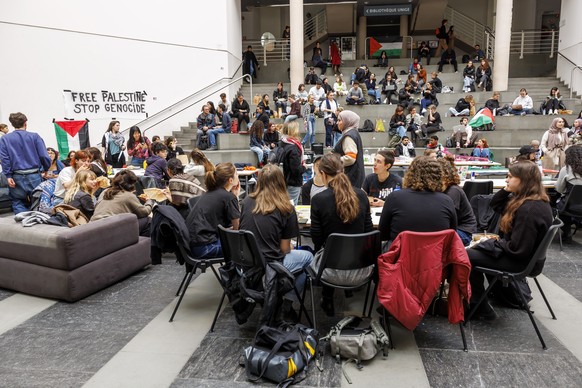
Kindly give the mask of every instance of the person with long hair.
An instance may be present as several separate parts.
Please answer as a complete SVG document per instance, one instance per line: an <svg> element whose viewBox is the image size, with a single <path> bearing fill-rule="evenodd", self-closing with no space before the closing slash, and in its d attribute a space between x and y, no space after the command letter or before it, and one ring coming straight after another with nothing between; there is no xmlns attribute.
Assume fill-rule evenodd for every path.
<svg viewBox="0 0 582 388"><path fill-rule="evenodd" d="M264 124L261 120L256 120L252 124L249 135L250 141L250 150L254 152L257 156L258 162L258 166L261 167L266 163L270 150L269 146L263 140L265 128Z"/></svg>
<svg viewBox="0 0 582 388"><path fill-rule="evenodd" d="M513 272L521 271L526 267L552 223L553 217L548 196L542 182L542 177L538 167L535 163L524 161L511 165L506 179L506 186L495 194L490 203L491 208L501 215L499 227L499 239L488 239L467 250L472 267L479 266ZM482 296L485 291L483 274L472 270L470 278L472 293L471 304L476 303ZM495 319L497 315L489 303L485 301L476 313L477 318L488 320Z"/></svg>
<svg viewBox="0 0 582 388"><path fill-rule="evenodd" d="M54 197L54 204L56 205L60 203L64 198L66 190L72 185L76 174L80 170L88 170L91 162L91 157L89 153L81 150L76 152L74 157L71 161L71 166L64 168L58 176L55 184Z"/></svg>
<svg viewBox="0 0 582 388"><path fill-rule="evenodd" d="M487 59L483 58L480 63L480 65L477 69L475 73L475 82L478 82L477 87L483 90L488 90L489 85L491 81L492 70Z"/></svg>
<svg viewBox="0 0 582 388"><path fill-rule="evenodd" d="M341 74L336 76L336 78L335 82L333 86L334 93L339 96L343 96L347 95L347 90L348 92L347 86L345 82L342 78Z"/></svg>
<svg viewBox="0 0 582 388"><path fill-rule="evenodd" d="M353 186L358 188L362 187L363 182L365 177L365 173L363 157L363 147L362 140L358 131L360 121L360 117L354 112L348 110L344 110L338 114L338 127L342 134L341 138L337 142L333 148L333 152L339 154L344 167L345 173L351 181Z"/></svg>
<svg viewBox="0 0 582 388"><path fill-rule="evenodd" d="M240 228L254 233L259 248L265 260L282 262L285 267L292 273L306 268L312 262L313 254L306 250L295 250L291 244L291 239L299 235L299 228L297 215L293 206L289 200L283 174L278 166L270 164L264 167L258 174L255 190L242 201L241 206ZM296 288L300 293L303 289L305 278L305 274L303 271L296 281ZM283 310L290 310L287 305ZM295 294L291 292L289 296Z"/></svg>
<svg viewBox="0 0 582 388"><path fill-rule="evenodd" d="M188 200L193 197L201 195L206 191L202 186L200 182L192 172L184 173L185 167L179 159L174 158L167 161L167 172L169 177L168 188L170 196L170 203L186 218L188 214Z"/></svg>
<svg viewBox="0 0 582 388"><path fill-rule="evenodd" d="M568 135L569 129L565 125L565 120L561 117L554 118L549 129L543 135L540 143L540 147L544 155L542 159L542 165L544 169L559 170L564 166L565 150L568 145Z"/></svg>
<svg viewBox="0 0 582 388"><path fill-rule="evenodd" d="M90 220L95 210L95 194L97 187L96 174L90 170L80 170L76 175L73 183L66 192L63 202L78 209Z"/></svg>
<svg viewBox="0 0 582 388"><path fill-rule="evenodd" d="M280 119L281 118L288 113L286 111L287 105L288 95L287 91L284 90L284 86L283 82L278 82L276 88L273 93L273 100L275 104L277 111L281 113Z"/></svg>
<svg viewBox="0 0 582 388"><path fill-rule="evenodd" d="M139 235L141 236L150 237L150 214L154 205L154 201L150 199L144 193L145 204L142 204L135 194L135 186L138 180L137 176L130 170L122 170L116 174L111 183L111 187L105 190L101 195L95 207L94 213L90 221L95 221L119 214L134 214L138 217Z"/></svg>
<svg viewBox="0 0 582 388"><path fill-rule="evenodd" d="M194 148L190 153L190 160L193 165L189 170L200 182L203 188L206 189L205 178L207 173L215 170L215 166L206 156L200 149Z"/></svg>
<svg viewBox="0 0 582 388"><path fill-rule="evenodd" d="M111 121L105 134L103 135L101 145L104 149L105 161L115 168L122 168L125 164L125 155L123 151L125 150L125 138L120 132L120 121L115 120Z"/></svg>
<svg viewBox="0 0 582 388"><path fill-rule="evenodd" d="M168 161L171 159L175 158L179 155L185 155L185 153L183 149L177 145L177 139L173 136L169 136L169 137L165 139L165 144L167 148L168 152L166 158Z"/></svg>
<svg viewBox="0 0 582 388"><path fill-rule="evenodd" d="M362 189L353 187L352 183L344 172L344 166L339 156L333 153L324 155L318 167L321 177L327 189L314 196L311 200L311 236L316 252L324 246L329 235L333 233L356 234L369 232L373 230L373 226L370 213L370 205L366 194ZM328 315L333 316L334 312L333 297L333 288L324 287L322 307Z"/></svg>
<svg viewBox="0 0 582 388"><path fill-rule="evenodd" d="M477 142L475 147L472 152L472 156L491 159L490 158L490 152L488 143L486 139L482 138L477 141Z"/></svg>
<svg viewBox="0 0 582 388"><path fill-rule="evenodd" d="M383 241L393 241L401 231L431 232L457 228L457 218L453 200L444 193L443 168L437 160L427 156L419 156L413 160L403 179L403 189L391 193L387 198L383 207L378 227Z"/></svg>
<svg viewBox="0 0 582 388"><path fill-rule="evenodd" d="M283 150L283 154L282 159L284 176L288 194L290 199L294 205L297 205L303 182L303 174L306 170L304 163L304 150L299 138L299 126L297 121L287 123L283 125L283 135L280 143Z"/></svg>
<svg viewBox="0 0 582 388"><path fill-rule="evenodd" d="M558 202L557 205L558 210L564 210L564 205L567 197L574 185L582 185L582 145L575 145L568 148L565 152L565 165L560 171L555 187L556 191L562 194L562 196ZM572 221L571 216L562 213L559 218L564 222L564 226L562 228L562 240L566 243L572 243L572 238L571 229ZM574 206L582 207L582 204L575 204Z"/></svg>
<svg viewBox="0 0 582 388"><path fill-rule="evenodd" d="M401 138L406 135L406 116L404 112L404 107L401 105L397 105L393 115L390 120L389 124L390 128L389 134L393 136L397 134Z"/></svg>
<svg viewBox="0 0 582 388"><path fill-rule="evenodd" d="M51 147L47 147L47 152L52 161L51 165L47 171L43 174L43 178L47 179L56 178L59 174L66 166L59 160L59 152Z"/></svg>
<svg viewBox="0 0 582 388"><path fill-rule="evenodd" d="M332 40L330 46L331 58L331 62L333 74L337 75L340 74L341 58L341 51L340 51L337 43L336 40Z"/></svg>
<svg viewBox="0 0 582 388"><path fill-rule="evenodd" d="M558 109L560 109L560 105L562 97L561 96L558 87L552 87L549 94L546 98L543 108L543 114L554 115L558 115Z"/></svg>
<svg viewBox="0 0 582 388"><path fill-rule="evenodd" d="M471 92L473 89L475 81L476 73L476 69L474 65L472 60L468 60L466 67L463 70L463 92Z"/></svg>
<svg viewBox="0 0 582 388"><path fill-rule="evenodd" d="M222 249L217 230L219 225L226 227L231 227L236 230L239 228L240 214L238 199L240 192L240 184L235 166L231 163L219 163L214 171L206 172L206 186L208 191L200 196L195 206L187 216L186 221L190 237L190 248L193 256L200 259L218 257L222 256Z"/></svg>
<svg viewBox="0 0 582 388"><path fill-rule="evenodd" d="M96 177L104 176L108 176L108 170L107 165L103 158L100 150L96 147L89 147L86 151L88 152L91 158L91 163L89 167L91 171L95 173Z"/></svg>
<svg viewBox="0 0 582 388"><path fill-rule="evenodd" d="M472 239L472 234L477 232L477 226L476 219L469 201L463 189L459 186L460 182L460 177L454 162L454 156L450 155L444 157L437 160L442 164L443 170L443 180L445 188L444 193L452 199L454 204L457 218L457 226L456 231L465 246L468 246Z"/></svg>
<svg viewBox="0 0 582 388"><path fill-rule="evenodd" d="M129 156L131 156L131 165L138 167L143 167L143 163L151 156L151 144L150 140L146 137L142 135L140 128L136 126L131 126L129 133L129 139L127 143L127 151Z"/></svg>

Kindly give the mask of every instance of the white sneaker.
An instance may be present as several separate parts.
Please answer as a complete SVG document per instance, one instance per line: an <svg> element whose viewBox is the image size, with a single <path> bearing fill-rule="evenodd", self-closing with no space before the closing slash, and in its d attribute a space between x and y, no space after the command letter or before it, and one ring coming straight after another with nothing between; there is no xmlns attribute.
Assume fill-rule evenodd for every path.
<svg viewBox="0 0 582 388"><path fill-rule="evenodd" d="M387 98L385 98L383 102L385 104L387 104Z"/></svg>

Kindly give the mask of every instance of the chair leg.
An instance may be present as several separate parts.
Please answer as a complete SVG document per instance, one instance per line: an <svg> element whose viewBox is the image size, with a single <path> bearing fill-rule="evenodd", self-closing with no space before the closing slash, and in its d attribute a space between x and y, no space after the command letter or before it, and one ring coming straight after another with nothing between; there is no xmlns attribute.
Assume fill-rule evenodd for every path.
<svg viewBox="0 0 582 388"><path fill-rule="evenodd" d="M370 280L367 284L366 293L363 309L362 316L365 316L366 310L367 305L369 296L370 288L370 282L371 284Z"/></svg>
<svg viewBox="0 0 582 388"><path fill-rule="evenodd" d="M459 325L461 333L463 345L463 350L466 352L468 352L468 350L465 333L463 322L460 322Z"/></svg>
<svg viewBox="0 0 582 388"><path fill-rule="evenodd" d="M175 296L179 296L183 286L185 282L187 277L188 277L189 272L186 272L183 278L177 291Z"/></svg>
<svg viewBox="0 0 582 388"><path fill-rule="evenodd" d="M187 289L190 283L196 268L194 267L190 273L189 273L187 281L185 285L184 284L184 289L180 296L178 301L173 312L169 321L169 322L173 322L174 317L179 307Z"/></svg>
<svg viewBox="0 0 582 388"><path fill-rule="evenodd" d="M300 318L301 316L301 312L305 312L305 315L308 322L310 326L313 326L313 322L309 316L307 311L304 305L304 301L301 297L298 290L294 286L294 290L295 294L299 300L300 306Z"/></svg>
<svg viewBox="0 0 582 388"><path fill-rule="evenodd" d="M393 350L395 349L393 340L392 339L391 325L389 319L389 314L387 314L387 310L382 306L384 325L387 332L387 333L391 348Z"/></svg>
<svg viewBox="0 0 582 388"><path fill-rule="evenodd" d="M370 303L368 311L368 317L371 317L372 310L377 292L377 288L378 286L377 282L374 282L374 287L373 292Z"/></svg>
<svg viewBox="0 0 582 388"><path fill-rule="evenodd" d="M214 317L210 330L210 332L213 332L217 320L223 303L226 295L226 294L223 290L223 293L219 304Z"/></svg>
<svg viewBox="0 0 582 388"><path fill-rule="evenodd" d="M313 324L315 330L316 328L316 323L317 321L315 313L315 304L314 297L312 280L310 276L307 276L308 280L309 280L310 294L312 308L312 312Z"/></svg>
<svg viewBox="0 0 582 388"><path fill-rule="evenodd" d="M494 277L493 279L486 290L477 303L470 311L468 317L465 318L465 322L463 324L465 327L468 321L469 322L471 318L479 307L486 299L490 291L496 283L498 281L498 277Z"/></svg>
<svg viewBox="0 0 582 388"><path fill-rule="evenodd" d="M304 303L306 294L307 289L306 285L304 285L301 299ZM299 322L300 322L302 317L303 309L300 309L299 316ZM309 276L306 272L306 277L310 277Z"/></svg>
<svg viewBox="0 0 582 388"><path fill-rule="evenodd" d="M526 300L515 278L511 276L511 279L514 285L517 290L523 305L533 325L537 335L541 343L544 350L548 349L547 348L545 343L542 337L541 333L529 308Z"/></svg>
<svg viewBox="0 0 582 388"><path fill-rule="evenodd" d="M556 320L557 319L544 293L536 277L533 278L543 298L543 299L547 306L551 314L552 318L552 319Z"/></svg>

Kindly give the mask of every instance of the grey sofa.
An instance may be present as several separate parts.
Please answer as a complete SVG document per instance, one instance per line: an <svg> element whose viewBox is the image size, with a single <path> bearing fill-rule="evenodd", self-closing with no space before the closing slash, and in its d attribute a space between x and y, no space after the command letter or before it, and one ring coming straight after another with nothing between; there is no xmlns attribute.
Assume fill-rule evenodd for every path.
<svg viewBox="0 0 582 388"><path fill-rule="evenodd" d="M10 218L0 218L0 287L33 295L73 302L81 299L113 284L150 264L150 239L138 235L138 218L132 214L124 214L111 217L73 228L67 228L42 224L26 227Z"/></svg>

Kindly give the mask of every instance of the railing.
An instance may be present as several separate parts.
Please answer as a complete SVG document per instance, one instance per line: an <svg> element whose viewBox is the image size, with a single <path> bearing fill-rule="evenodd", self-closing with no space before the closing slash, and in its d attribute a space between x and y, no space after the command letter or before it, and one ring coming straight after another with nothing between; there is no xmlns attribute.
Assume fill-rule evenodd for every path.
<svg viewBox="0 0 582 388"><path fill-rule="evenodd" d="M261 63L265 66L267 66L267 62L278 62L288 60L290 54L289 53L290 48L288 40L270 40L266 42L265 47L260 40L250 40L242 42L244 50L250 45L252 48L259 63Z"/></svg>
<svg viewBox="0 0 582 388"><path fill-rule="evenodd" d="M449 21L449 25L454 27L455 36L466 43L473 46L476 44L483 45L485 41L485 25L482 24L459 12L448 6L445 9L445 13L444 18Z"/></svg>
<svg viewBox="0 0 582 388"><path fill-rule="evenodd" d="M556 53L574 66L572 67L570 73L570 81L568 85L568 86L570 90L570 97L571 99L573 95L573 91L574 87L572 83L573 81L573 74L575 70L577 70L582 71L582 65L578 65L560 52Z"/></svg>
<svg viewBox="0 0 582 388"><path fill-rule="evenodd" d="M519 32L511 32L510 53L515 54L519 54L519 58L523 59L525 54L549 54L549 58L553 58L558 46L559 31L555 30L546 31L534 30L523 30Z"/></svg>
<svg viewBox="0 0 582 388"><path fill-rule="evenodd" d="M495 35L491 28L487 27L485 29L485 47L484 45L485 49L486 58L494 58L494 51Z"/></svg>
<svg viewBox="0 0 582 388"><path fill-rule="evenodd" d="M203 101L207 98L213 95L231 85L238 82L246 77L250 82L250 91L252 96L252 78L249 74L245 74L239 77L234 78L241 68L242 62L233 73L233 76L229 77L224 77L200 89L196 92L169 106L143 120L135 125L141 128L143 133L155 126L161 123ZM205 91L220 84L220 86L205 94L201 97L195 98ZM230 82L223 84L221 83L230 79ZM197 99L189 104L188 101L193 99ZM124 133L130 129L126 129L120 132ZM185 107L179 107L183 104L187 104ZM175 112L174 109L178 109Z"/></svg>
<svg viewBox="0 0 582 388"><path fill-rule="evenodd" d="M304 22L304 36L306 44L310 44L312 40L316 40L323 35L327 34L327 18L326 11L324 8L312 17Z"/></svg>

